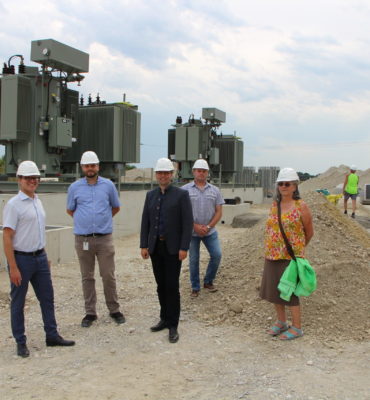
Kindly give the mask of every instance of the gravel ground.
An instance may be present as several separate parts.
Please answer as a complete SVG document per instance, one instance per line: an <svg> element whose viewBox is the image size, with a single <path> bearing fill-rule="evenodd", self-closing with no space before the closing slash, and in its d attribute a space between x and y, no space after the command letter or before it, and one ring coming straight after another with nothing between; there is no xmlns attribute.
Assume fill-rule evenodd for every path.
<svg viewBox="0 0 370 400"><path fill-rule="evenodd" d="M90 329L80 327L83 309L78 263L52 266L57 318L61 334L66 338L77 340L74 348L46 348L38 304L31 288L26 305L27 333L31 356L27 359L17 358L9 324L8 279L5 272L0 272L0 319L1 333L0 399L112 399L116 400L213 399L294 399L301 400L338 399L343 400L370 399L369 369L370 361L369 286L370 235L351 218L345 218L338 209L316 193L308 193L304 196L314 214L315 236L309 247L308 257L318 274L318 290L309 298L303 300L303 325L305 336L296 341L282 342L263 333L274 317L271 305L258 299L258 289L263 266L262 245L263 225L268 206L255 207L255 213L263 216L255 227L234 229L223 226L219 228L224 257L216 283L219 290L215 293L202 292L197 299L190 298L187 261L182 269L182 314L179 328L180 340L177 344L169 344L166 331L151 333L148 328L158 319L158 306L150 263L139 258L138 234L116 240L117 276L120 302L127 319L125 324L117 326L110 318L104 304L101 283L97 281L99 319ZM201 255L205 269L205 252Z"/></svg>

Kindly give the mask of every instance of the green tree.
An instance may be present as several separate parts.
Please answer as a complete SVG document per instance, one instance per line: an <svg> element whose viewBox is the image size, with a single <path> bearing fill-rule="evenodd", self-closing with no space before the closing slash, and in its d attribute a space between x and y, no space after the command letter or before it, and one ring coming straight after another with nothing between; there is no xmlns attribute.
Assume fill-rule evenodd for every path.
<svg viewBox="0 0 370 400"><path fill-rule="evenodd" d="M302 173L304 172L297 172L298 175L301 182L308 180L308 179L316 177L318 175L310 175L310 174L306 172Z"/></svg>

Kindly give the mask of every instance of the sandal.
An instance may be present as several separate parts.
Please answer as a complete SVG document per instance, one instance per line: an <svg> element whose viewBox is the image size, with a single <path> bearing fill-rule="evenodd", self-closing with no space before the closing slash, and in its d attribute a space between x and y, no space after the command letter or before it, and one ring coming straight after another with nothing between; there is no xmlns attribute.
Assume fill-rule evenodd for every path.
<svg viewBox="0 0 370 400"><path fill-rule="evenodd" d="M285 322L279 320L266 332L270 335L273 336L277 336L286 331L289 329L289 325Z"/></svg>
<svg viewBox="0 0 370 400"><path fill-rule="evenodd" d="M288 328L292 330L296 333L292 333L288 331L284 332L279 338L281 340L291 340L296 339L303 336L304 335L303 330L300 329L293 326L291 326Z"/></svg>

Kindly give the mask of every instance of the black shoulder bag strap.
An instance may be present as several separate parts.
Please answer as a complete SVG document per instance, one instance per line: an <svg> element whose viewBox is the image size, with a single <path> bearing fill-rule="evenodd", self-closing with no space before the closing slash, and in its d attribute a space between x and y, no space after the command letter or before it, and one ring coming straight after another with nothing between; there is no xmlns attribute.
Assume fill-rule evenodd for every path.
<svg viewBox="0 0 370 400"><path fill-rule="evenodd" d="M289 254L292 258L294 260L296 260L296 258L292 247L288 240L288 239L283 228L283 226L281 220L281 205L279 201L277 203L278 215L278 219L280 230L286 245L287 250Z"/></svg>

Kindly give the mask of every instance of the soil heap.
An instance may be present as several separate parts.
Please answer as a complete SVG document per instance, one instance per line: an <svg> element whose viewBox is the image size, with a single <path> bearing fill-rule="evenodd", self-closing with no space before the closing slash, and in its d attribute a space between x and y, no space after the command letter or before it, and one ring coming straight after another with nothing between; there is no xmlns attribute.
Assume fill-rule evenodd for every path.
<svg viewBox="0 0 370 400"><path fill-rule="evenodd" d="M329 343L352 340L359 341L370 336L369 312L370 302L370 234L350 217L343 215L336 206L328 202L324 196L315 192L305 192L303 198L312 210L315 234L306 251L306 257L317 272L318 288L309 298L301 298L303 330L313 339ZM265 217L251 228L229 228L227 234L222 236L223 260L217 279L218 295L202 291L199 299L190 299L189 294L189 286L183 288L183 309L190 311L209 324L229 323L243 327L252 334L260 335L275 319L273 307L270 303L260 300L258 292L264 263L263 248ZM207 255L202 245L201 264L204 270L207 260Z"/></svg>
<svg viewBox="0 0 370 400"><path fill-rule="evenodd" d="M341 193L341 192L345 178L345 175L349 173L349 166L343 165L338 166L340 167L332 167L323 173L319 175L315 178L310 179L304 182L300 186L300 190L303 192L308 191L312 191L318 189L328 189L332 193L334 193L337 186L340 185L340 189L337 193ZM364 171L360 170L356 171L356 172L360 179L360 188L366 183L370 183L370 168Z"/></svg>

